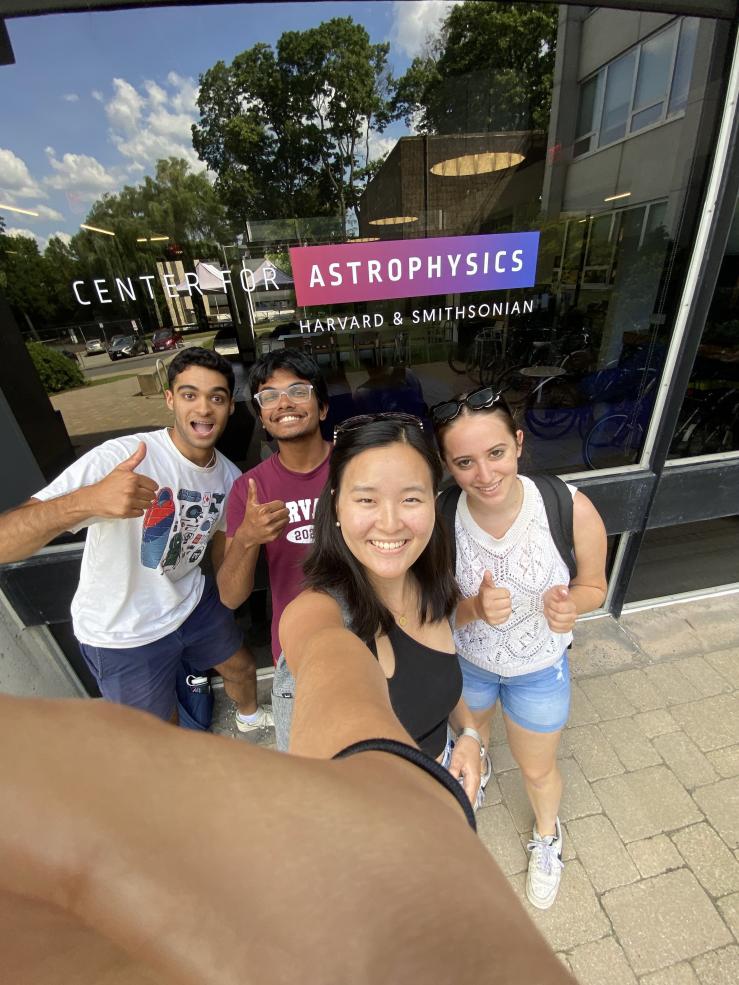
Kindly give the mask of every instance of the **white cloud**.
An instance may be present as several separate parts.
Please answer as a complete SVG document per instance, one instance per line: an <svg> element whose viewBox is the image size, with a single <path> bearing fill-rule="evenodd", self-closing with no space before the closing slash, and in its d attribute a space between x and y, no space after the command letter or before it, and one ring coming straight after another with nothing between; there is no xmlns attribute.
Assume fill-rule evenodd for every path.
<svg viewBox="0 0 739 985"><path fill-rule="evenodd" d="M64 216L56 210L47 206L41 204L37 204L32 207L34 211L38 212L40 218L48 220L63 220Z"/></svg>
<svg viewBox="0 0 739 985"><path fill-rule="evenodd" d="M169 98L167 92L153 80L148 80L143 84L148 96L149 103L152 107L165 105Z"/></svg>
<svg viewBox="0 0 739 985"><path fill-rule="evenodd" d="M191 126L197 119L197 102L198 88L194 80L170 71L164 84L148 79L138 88L122 78L113 79L114 95L105 107L111 125L109 135L111 142L124 157L130 159L132 163L126 166L126 173L133 174L152 169L158 159L174 156L184 158L194 170L202 170L203 166L192 148Z"/></svg>
<svg viewBox="0 0 739 985"><path fill-rule="evenodd" d="M67 93L62 96L64 101L72 103L78 102L80 97L77 93Z"/></svg>
<svg viewBox="0 0 739 985"><path fill-rule="evenodd" d="M64 154L61 160L57 159L51 148L47 148L47 154L54 174L44 180L50 188L72 193L78 201L93 201L105 192L114 192L119 184L115 177L95 158L87 155L68 153Z"/></svg>
<svg viewBox="0 0 739 985"><path fill-rule="evenodd" d="M372 130L369 137L369 162L373 161L390 153L397 143L398 137L385 136ZM360 145L360 160L364 163L365 142L367 129L365 120Z"/></svg>
<svg viewBox="0 0 739 985"><path fill-rule="evenodd" d="M393 5L394 24L391 30L391 41L411 58L421 54L429 38L437 32L439 27L451 8L462 0L396 0Z"/></svg>
<svg viewBox="0 0 739 985"><path fill-rule="evenodd" d="M32 239L37 239L37 234L26 228L12 227L7 227L4 234L11 237L26 237Z"/></svg>
<svg viewBox="0 0 739 985"><path fill-rule="evenodd" d="M27 238L35 241L40 252L43 252L48 242L47 238L26 228L16 227L10 227L5 230L5 235L15 238Z"/></svg>
<svg viewBox="0 0 739 985"><path fill-rule="evenodd" d="M182 77L172 70L167 77L167 81L175 90L172 99L172 105L176 112L188 113L195 117L198 113L197 98L198 98L199 90L193 79Z"/></svg>
<svg viewBox="0 0 739 985"><path fill-rule="evenodd" d="M123 79L113 78L114 97L105 105L105 110L112 127L129 134L134 133L139 126L142 109L146 101L129 82Z"/></svg>
<svg viewBox="0 0 739 985"><path fill-rule="evenodd" d="M70 244L72 238L70 234L62 231L57 231L47 237L25 228L14 227L6 229L6 235L13 237L25 237L35 240L40 252L43 253L52 238L56 237L62 240L66 246Z"/></svg>
<svg viewBox="0 0 739 985"><path fill-rule="evenodd" d="M173 156L186 159L194 170L202 170L203 166L192 147L188 146L176 139L151 129L145 128L130 139L126 139L121 136L112 135L111 139L121 154L127 157L135 159L136 171L153 170L153 165L157 160ZM142 167L140 161L146 161L146 167Z"/></svg>
<svg viewBox="0 0 739 985"><path fill-rule="evenodd" d="M91 93L92 98L99 102L104 102L104 97L103 93L99 90L92 90Z"/></svg>
<svg viewBox="0 0 739 985"><path fill-rule="evenodd" d="M25 162L8 149L0 148L0 192L5 197L11 199L11 204L14 198L47 197L40 185L32 177Z"/></svg>
<svg viewBox="0 0 739 985"><path fill-rule="evenodd" d="M148 119L149 125L152 131L161 135L191 141L191 126L194 118L185 113L170 113L165 110L159 109L150 114Z"/></svg>

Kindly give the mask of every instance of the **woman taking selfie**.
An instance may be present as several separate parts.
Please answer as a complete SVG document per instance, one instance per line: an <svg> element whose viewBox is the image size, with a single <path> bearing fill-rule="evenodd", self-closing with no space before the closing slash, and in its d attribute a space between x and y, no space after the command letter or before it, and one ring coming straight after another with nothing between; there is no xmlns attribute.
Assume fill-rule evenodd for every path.
<svg viewBox="0 0 739 985"><path fill-rule="evenodd" d="M283 655L276 669L273 700L278 746L285 749L291 714L294 675L299 680L301 664L315 653L333 653L337 676L348 662L371 649L387 678L390 703L398 718L424 752L443 763L461 782L474 805L480 785L482 742L461 695L463 684L449 621L458 597L448 541L442 526L436 523L436 496L442 472L441 463L419 419L404 413L350 418L336 428L328 482L316 509L314 546L304 568L307 588L286 609L279 626ZM459 735L454 742L448 741L448 722Z"/></svg>
<svg viewBox="0 0 739 985"><path fill-rule="evenodd" d="M541 910L550 907L556 898L562 871L562 835L558 815L562 786L556 758L561 733L569 714L570 684L567 651L576 617L599 607L605 598L606 533L601 518L587 497L554 477L524 477L518 471L524 436L500 394L488 386L434 406L431 411L442 457L458 488L442 492L442 509L455 545L457 582L463 598L456 611L454 636L464 679L463 695L484 745L488 745L493 708L500 699L509 746L521 771L535 818L526 886L528 900Z"/></svg>

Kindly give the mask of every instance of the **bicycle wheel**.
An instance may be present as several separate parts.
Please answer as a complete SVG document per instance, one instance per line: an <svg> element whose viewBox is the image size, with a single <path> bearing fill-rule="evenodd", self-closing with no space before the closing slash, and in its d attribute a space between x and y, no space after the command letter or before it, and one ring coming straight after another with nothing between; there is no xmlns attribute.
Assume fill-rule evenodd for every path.
<svg viewBox="0 0 739 985"><path fill-rule="evenodd" d="M514 366L502 367L489 364L489 383L502 392L512 389L520 389L522 384L522 379L520 376L520 370L524 368L523 364L517 364Z"/></svg>
<svg viewBox="0 0 739 985"><path fill-rule="evenodd" d="M454 372L460 375L466 373L467 353L460 350L460 346L458 342L450 342L448 350L447 362L450 369Z"/></svg>
<svg viewBox="0 0 739 985"><path fill-rule="evenodd" d="M626 414L613 414L602 418L595 423L588 433L583 444L583 459L590 469L600 469L635 463L639 455L644 434L644 428Z"/></svg>
<svg viewBox="0 0 739 985"><path fill-rule="evenodd" d="M468 378L474 383L478 385L486 385L482 382L483 376L483 370L477 360L477 353L474 348L473 348L468 357L465 367L465 372Z"/></svg>
<svg viewBox="0 0 739 985"><path fill-rule="evenodd" d="M527 409L525 413L525 420L528 430L536 436L545 439L553 439L561 437L568 433L575 423L579 415L578 408L537 407L535 404Z"/></svg>

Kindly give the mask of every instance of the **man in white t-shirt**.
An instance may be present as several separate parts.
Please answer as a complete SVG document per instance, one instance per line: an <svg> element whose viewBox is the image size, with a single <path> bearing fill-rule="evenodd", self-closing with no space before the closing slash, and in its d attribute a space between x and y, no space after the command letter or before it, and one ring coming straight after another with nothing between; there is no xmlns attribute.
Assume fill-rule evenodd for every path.
<svg viewBox="0 0 739 985"><path fill-rule="evenodd" d="M205 578L199 566L208 543L212 541L212 561L216 571L223 559L226 499L240 471L214 448L233 410L234 373L229 363L214 352L192 347L179 353L168 366L167 406L174 412L174 427L109 440L86 454L22 506L0 517L0 564L29 556L60 534L88 527L79 583L72 605L73 630L104 698L150 711L164 720L174 717L176 674L183 660L196 672L214 667L224 679L226 691L237 704L241 732L272 725L270 712L256 705L256 668L230 610L222 605L214 581Z"/></svg>

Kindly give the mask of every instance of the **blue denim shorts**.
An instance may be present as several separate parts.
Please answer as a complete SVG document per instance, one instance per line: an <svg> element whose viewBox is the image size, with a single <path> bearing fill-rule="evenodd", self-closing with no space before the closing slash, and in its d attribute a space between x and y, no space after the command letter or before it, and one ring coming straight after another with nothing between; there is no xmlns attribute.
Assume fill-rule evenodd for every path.
<svg viewBox="0 0 739 985"><path fill-rule="evenodd" d="M507 677L483 670L460 656L459 660L463 677L463 697L471 711L477 712L493 707L499 698L505 715L522 728L539 733L555 732L563 728L568 719L570 699L570 679L567 652L565 651L559 661L550 667L527 674Z"/></svg>
<svg viewBox="0 0 739 985"><path fill-rule="evenodd" d="M151 712L158 717L167 720L173 713L176 702L176 678L179 665L185 660L194 672L207 670L224 662L238 651L243 641L242 634L234 619L233 612L222 604L213 580L207 579L198 605L180 627L161 639L139 646L128 648L106 648L80 644L81 651L105 699Z"/></svg>

